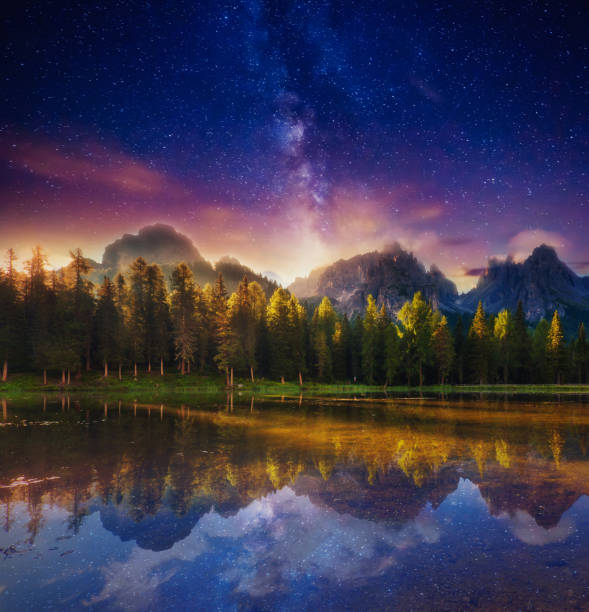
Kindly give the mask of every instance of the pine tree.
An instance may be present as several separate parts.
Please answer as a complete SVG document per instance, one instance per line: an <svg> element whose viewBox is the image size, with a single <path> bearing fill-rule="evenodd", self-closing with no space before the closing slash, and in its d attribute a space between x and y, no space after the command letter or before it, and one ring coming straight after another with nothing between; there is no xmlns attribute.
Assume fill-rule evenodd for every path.
<svg viewBox="0 0 589 612"><path fill-rule="evenodd" d="M333 376L333 339L337 320L337 316L329 298L324 297L319 305L314 311L311 323L311 336L313 360L313 365L319 379L322 380L331 380Z"/></svg>
<svg viewBox="0 0 589 612"><path fill-rule="evenodd" d="M531 352L528 358L531 362L533 375L531 380L536 383L543 384L550 382L551 377L547 351L548 337L550 326L546 319L542 318L538 323L533 333L531 344Z"/></svg>
<svg viewBox="0 0 589 612"><path fill-rule="evenodd" d="M148 366L148 371L151 371L152 359L158 359L160 363L160 373L163 374L164 363L168 356L169 348L169 341L171 325L166 286L161 268L156 264L150 264L145 269L145 347Z"/></svg>
<svg viewBox="0 0 589 612"><path fill-rule="evenodd" d="M96 309L95 320L95 327L97 354L104 367L104 376L107 377L109 370L109 364L119 359L120 353L120 329L119 312L116 305L115 298L116 289L114 284L106 275L99 290L99 296Z"/></svg>
<svg viewBox="0 0 589 612"><path fill-rule="evenodd" d="M464 369L466 346L465 326L464 324L463 315L459 315L454 332L455 369L455 379L461 386L464 382Z"/></svg>
<svg viewBox="0 0 589 612"><path fill-rule="evenodd" d="M302 385L302 376L306 369L307 356L306 351L308 335L307 316L305 309L294 295L291 295L289 301L289 312L290 342L293 359L293 375L297 376Z"/></svg>
<svg viewBox="0 0 589 612"><path fill-rule="evenodd" d="M401 361L401 355L400 338L398 328L394 323L389 321L389 322L384 331L384 345L385 355L384 359L385 369L385 384L394 384L399 372Z"/></svg>
<svg viewBox="0 0 589 612"><path fill-rule="evenodd" d="M70 341L71 349L78 353L80 362L85 361L86 370L90 370L91 364L90 355L92 338L93 320L95 306L94 299L94 286L86 277L92 269L88 261L83 255L82 250L78 248L70 252L71 261L66 270L66 281L71 293L73 320L71 324L71 336Z"/></svg>
<svg viewBox="0 0 589 612"><path fill-rule="evenodd" d="M511 358L512 364L513 380L518 383L525 383L529 381L531 377L530 359L531 345L531 340L528 332L528 328L521 299L517 306L516 312L513 318L511 349Z"/></svg>
<svg viewBox="0 0 589 612"><path fill-rule="evenodd" d="M253 382L254 372L257 366L256 358L260 332L260 324L264 314L265 304L265 294L257 282L249 283L245 275L236 290L229 300L230 322L236 338L237 344L235 359L235 366L241 370L248 369Z"/></svg>
<svg viewBox="0 0 589 612"><path fill-rule="evenodd" d="M229 385L229 371L233 369L237 364L237 359L239 351L239 343L231 323L230 314L228 304L228 298L223 276L220 272L213 289L211 305L212 309L215 332L216 349L214 360L220 370L225 372L227 377L227 382Z"/></svg>
<svg viewBox="0 0 589 612"><path fill-rule="evenodd" d="M584 323L580 322L577 333L577 337L574 342L573 349L573 361L577 376L577 383L587 383L588 379L589 361L589 345L587 341Z"/></svg>
<svg viewBox="0 0 589 612"><path fill-rule="evenodd" d="M448 326L446 317L444 315L435 328L432 335L432 341L435 360L439 375L441 385L445 384L451 370L455 356L453 339Z"/></svg>
<svg viewBox="0 0 589 612"><path fill-rule="evenodd" d="M128 361L130 349L129 316L129 299L126 280L122 274L118 273L115 277L113 282L114 288L114 300L117 311L118 331L118 353L116 357L116 361L118 366L118 377L122 380L122 368Z"/></svg>
<svg viewBox="0 0 589 612"><path fill-rule="evenodd" d="M560 384L564 369L566 357L565 352L565 347L564 336L559 314L557 310L555 310L547 337L547 352L548 362L552 376L552 381L556 380L556 384Z"/></svg>
<svg viewBox="0 0 589 612"><path fill-rule="evenodd" d="M303 373L305 366L305 311L296 298L290 295L288 291L282 288L277 288L271 296L266 312L266 327L268 335L268 344L270 359L270 374L276 378L294 378L299 373Z"/></svg>
<svg viewBox="0 0 589 612"><path fill-rule="evenodd" d="M0 268L0 379L5 383L8 379L9 363L12 367L19 364L23 357L22 353L25 342L25 336L24 313L18 287L15 266L16 256L13 249L9 249L7 253L7 263L5 271Z"/></svg>
<svg viewBox="0 0 589 612"><path fill-rule="evenodd" d="M489 367L489 335L484 309L480 300L468 334L468 353L470 361L473 379L482 385L488 381Z"/></svg>
<svg viewBox="0 0 589 612"><path fill-rule="evenodd" d="M171 315L176 359L180 362L180 371L183 376L186 372L187 366L192 362L196 348L198 333L198 326L195 299L195 286L192 272L186 264L180 263L173 269L171 280Z"/></svg>
<svg viewBox="0 0 589 612"><path fill-rule="evenodd" d="M369 294L362 324L362 349L361 353L362 373L364 379L367 384L373 384L375 379L376 371L376 355L378 339L378 313L373 296Z"/></svg>
<svg viewBox="0 0 589 612"><path fill-rule="evenodd" d="M29 365L35 365L44 371L44 383L46 380L46 372L48 365L49 328L52 323L48 307L50 298L47 283L47 272L45 267L47 263L47 257L40 247L34 247L31 259L25 262L26 275L23 288L25 328L27 332L27 348L30 356L28 361Z"/></svg>
<svg viewBox="0 0 589 612"><path fill-rule="evenodd" d="M431 341L432 329L432 318L433 314L431 306L423 298L421 292L416 292L411 302L406 302L401 309L397 316L403 327L403 342L406 359L406 364L409 384L413 371L417 371L419 376L419 386L423 385L424 378L423 369L431 361L432 353Z"/></svg>
<svg viewBox="0 0 589 612"><path fill-rule="evenodd" d="M509 373L512 359L514 336L514 326L510 311L505 309L499 312L493 323L493 338L496 349L496 355L497 361L502 371L502 379L504 384L508 384L509 380Z"/></svg>
<svg viewBox="0 0 589 612"><path fill-rule="evenodd" d="M147 324L146 301L146 277L147 263L142 257L138 257L131 265L129 278L130 282L128 302L129 302L129 342L130 356L134 366L134 375L137 376L137 364L143 362L146 356Z"/></svg>

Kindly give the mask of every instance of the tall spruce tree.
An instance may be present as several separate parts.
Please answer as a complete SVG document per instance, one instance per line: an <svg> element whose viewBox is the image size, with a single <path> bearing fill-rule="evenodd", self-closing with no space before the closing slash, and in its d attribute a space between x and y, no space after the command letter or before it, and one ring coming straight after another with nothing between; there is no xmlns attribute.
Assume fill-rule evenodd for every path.
<svg viewBox="0 0 589 612"><path fill-rule="evenodd" d="M25 330L23 306L17 283L17 278L15 266L16 256L13 249L9 249L7 253L7 262L5 270L0 268L0 379L4 382L8 381L9 363L12 367L22 365L23 353L23 348L25 344Z"/></svg>
<svg viewBox="0 0 589 612"><path fill-rule="evenodd" d="M550 326L547 339L547 355L553 383L560 384L563 376L566 362L566 349L562 327L558 310L555 310Z"/></svg>
<svg viewBox="0 0 589 612"><path fill-rule="evenodd" d="M404 304L397 316L403 327L403 343L406 354L406 365L409 385L413 371L417 372L419 377L419 385L422 386L424 381L424 368L432 359L432 347L431 343L433 310L430 305L424 299L421 292L416 292L411 301Z"/></svg>
<svg viewBox="0 0 589 612"><path fill-rule="evenodd" d="M99 289L99 295L96 308L95 321L95 330L97 355L104 367L104 376L107 377L109 372L109 363L113 363L119 359L121 349L120 344L121 338L120 334L121 324L116 303L116 288L113 282L109 278L105 276L102 284Z"/></svg>
<svg viewBox="0 0 589 612"><path fill-rule="evenodd" d="M389 321L384 330L384 355L385 377L385 384L394 384L398 376L401 363L401 350L399 330L393 322Z"/></svg>
<svg viewBox="0 0 589 612"><path fill-rule="evenodd" d="M496 350L496 359L501 371L501 379L504 384L508 384L509 380L509 374L513 358L514 326L510 311L506 309L502 309L495 318L493 324L493 339Z"/></svg>
<svg viewBox="0 0 589 612"><path fill-rule="evenodd" d="M578 383L585 384L589 381L589 345L587 341L585 327L583 322L580 322L575 340L573 344L573 362L576 373Z"/></svg>
<svg viewBox="0 0 589 612"><path fill-rule="evenodd" d="M314 370L320 380L331 380L333 377L333 343L337 320L337 316L328 297L324 297L319 305L315 308L311 323L311 337L313 361Z"/></svg>
<svg viewBox="0 0 589 612"><path fill-rule="evenodd" d="M134 370L134 376L137 377L138 363L143 363L146 355L147 325L146 298L146 280L147 262L141 257L139 257L130 265L128 304L129 302L129 320L128 324L129 336L129 350Z"/></svg>
<svg viewBox="0 0 589 612"><path fill-rule="evenodd" d="M379 330L378 325L378 313L375 300L373 296L369 294L367 298L367 303L362 324L362 348L361 353L362 373L364 381L368 384L373 384L375 380L377 365L376 365Z"/></svg>
<svg viewBox="0 0 589 612"><path fill-rule="evenodd" d="M548 340L548 336L550 325L543 317L537 324L532 336L531 345L531 351L529 358L532 364L532 370L533 374L531 377L532 382L539 384L548 384L551 380L551 376L547 350Z"/></svg>
<svg viewBox="0 0 589 612"><path fill-rule="evenodd" d="M521 383L525 383L529 381L531 377L530 357L531 347L531 340L522 303L520 299L513 319L511 349L511 360L512 364L511 368L514 382Z"/></svg>
<svg viewBox="0 0 589 612"><path fill-rule="evenodd" d="M489 340L489 333L485 313L480 300L468 334L468 352L473 380L482 385L488 382L489 372L490 345Z"/></svg>
<svg viewBox="0 0 589 612"><path fill-rule="evenodd" d="M181 375L185 374L189 365L192 361L196 350L198 335L198 324L195 300L195 285L192 271L186 264L181 263L174 268L171 278L171 316L176 360L180 363Z"/></svg>
<svg viewBox="0 0 589 612"><path fill-rule="evenodd" d="M443 316L433 331L432 338L434 357L441 385L444 385L451 371L455 355L453 339L449 329L446 317Z"/></svg>
<svg viewBox="0 0 589 612"><path fill-rule="evenodd" d="M166 286L161 268L156 264L150 264L145 269L145 349L149 372L151 372L153 360L159 360L159 373L164 374L164 362L168 357L171 326L167 292Z"/></svg>

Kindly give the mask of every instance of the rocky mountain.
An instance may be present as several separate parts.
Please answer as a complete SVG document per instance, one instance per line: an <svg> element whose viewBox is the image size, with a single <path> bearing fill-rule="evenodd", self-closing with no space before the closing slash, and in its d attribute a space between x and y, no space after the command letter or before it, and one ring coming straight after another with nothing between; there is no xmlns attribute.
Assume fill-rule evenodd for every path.
<svg viewBox="0 0 589 612"><path fill-rule="evenodd" d="M405 251L396 243L384 250L368 253L345 260L340 260L329 266L314 271L305 279L298 279L288 288L299 297L328 296L335 304L338 309L350 315L363 310L368 295L372 294L379 305L383 304L392 312L398 311L406 300L411 299L415 292L420 291L439 308L446 311L454 311L458 295L456 286L434 266L428 271L412 254Z"/></svg>
<svg viewBox="0 0 589 612"><path fill-rule="evenodd" d="M177 263L184 262L192 269L197 283L201 285L214 282L220 272L223 275L228 291L233 292L245 274L250 281L258 281L267 294L271 294L277 286L275 282L243 265L235 258L228 256L223 257L215 265L205 260L191 240L170 226L162 224L156 224L140 229L137 235L125 234L106 247L101 262L90 261L92 268L89 278L95 283L100 284L104 276L114 277L118 272L126 272L129 266L139 255L149 263L156 263L161 266L165 277L169 278L173 268Z"/></svg>
<svg viewBox="0 0 589 612"><path fill-rule="evenodd" d="M457 300L457 305L469 311L474 311L480 299L486 311L495 313L504 308L515 309L521 299L528 321L535 322L543 317L550 318L555 309L562 315L577 318L580 312L589 310L589 278L578 276L559 259L554 248L541 244L523 263L516 263L510 258L504 261L491 260L488 266L480 277L476 287Z"/></svg>

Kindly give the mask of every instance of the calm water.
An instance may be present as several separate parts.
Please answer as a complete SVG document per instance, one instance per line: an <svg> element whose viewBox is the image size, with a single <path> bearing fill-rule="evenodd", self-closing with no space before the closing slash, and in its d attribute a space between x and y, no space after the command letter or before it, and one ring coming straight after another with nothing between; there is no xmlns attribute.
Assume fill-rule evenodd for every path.
<svg viewBox="0 0 589 612"><path fill-rule="evenodd" d="M376 401L289 399L273 403L237 397L217 404L153 405L69 398L3 403L0 431L0 610L90 609L131 610L528 609L589 609L589 405L580 400L546 401L403 399Z"/></svg>

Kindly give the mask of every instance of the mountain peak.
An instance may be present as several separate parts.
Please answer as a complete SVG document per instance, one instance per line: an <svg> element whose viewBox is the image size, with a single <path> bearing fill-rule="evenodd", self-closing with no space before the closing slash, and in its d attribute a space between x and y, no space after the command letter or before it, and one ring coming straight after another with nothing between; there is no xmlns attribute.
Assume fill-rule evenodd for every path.
<svg viewBox="0 0 589 612"><path fill-rule="evenodd" d="M364 310L368 294L373 295L379 305L384 305L391 312L397 312L406 300L411 298L415 292L420 291L437 306L451 308L457 296L456 286L435 267L428 272L423 264L416 259L414 255L404 250L396 243L380 251L375 251L356 256L346 260L342 259L322 269L313 271L307 279L297 279L289 288L299 297L326 296L333 300L341 311L350 315Z"/></svg>
<svg viewBox="0 0 589 612"><path fill-rule="evenodd" d="M536 261L545 263L551 262L555 262L562 263L560 260L554 247L550 246L546 244L541 244L535 248L531 254L528 258L528 260Z"/></svg>
<svg viewBox="0 0 589 612"><path fill-rule="evenodd" d="M113 270L119 270L130 263L139 256L145 258L148 262L169 263L202 261L203 259L198 250L188 237L178 232L170 225L158 223L143 227L135 234L125 234L106 247L102 259L102 265Z"/></svg>
<svg viewBox="0 0 589 612"><path fill-rule="evenodd" d="M573 272L565 263L560 260L556 251L552 246L542 244L534 249L530 256L523 263L515 263L510 257L504 261L490 260L487 268L479 279L476 288L460 298L459 303L468 310L475 310L477 302L482 301L484 309L488 312L496 313L505 307L515 311L518 301L522 302L527 319L537 321L543 317L550 317L557 308L563 314L568 310L586 309L589 305L589 290L584 281Z"/></svg>

